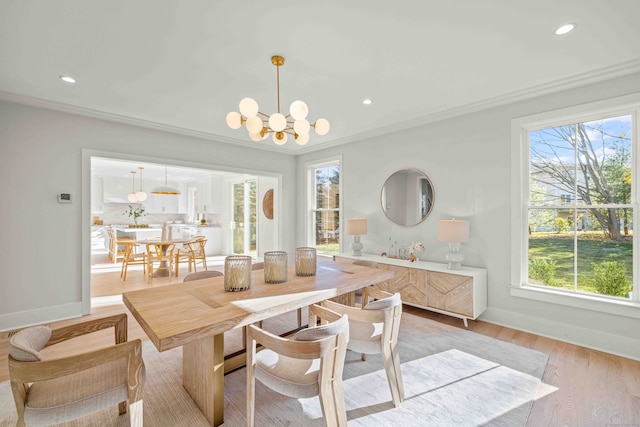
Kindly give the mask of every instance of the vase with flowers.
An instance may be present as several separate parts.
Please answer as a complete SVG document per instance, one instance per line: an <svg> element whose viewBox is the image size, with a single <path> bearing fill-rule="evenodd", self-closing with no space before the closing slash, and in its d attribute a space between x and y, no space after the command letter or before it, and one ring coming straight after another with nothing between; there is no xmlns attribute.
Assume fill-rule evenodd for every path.
<svg viewBox="0 0 640 427"><path fill-rule="evenodd" d="M418 251L424 251L425 247L424 246L421 242L413 242L409 250L409 258L410 262L414 262L414 261L418 260L418 258L415 252Z"/></svg>
<svg viewBox="0 0 640 427"><path fill-rule="evenodd" d="M133 219L135 226L138 226L138 218L146 215L145 209L143 206L137 207L133 207L132 205L128 205L129 209L122 213L127 215L131 218L133 218Z"/></svg>

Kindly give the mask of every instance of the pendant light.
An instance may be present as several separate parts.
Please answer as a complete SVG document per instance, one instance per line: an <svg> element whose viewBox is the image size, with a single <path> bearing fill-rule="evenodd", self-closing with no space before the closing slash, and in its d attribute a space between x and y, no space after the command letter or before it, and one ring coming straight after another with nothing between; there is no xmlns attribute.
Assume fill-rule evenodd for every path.
<svg viewBox="0 0 640 427"><path fill-rule="evenodd" d="M132 177L132 191L128 196L128 201L133 203L137 202L137 196L135 190L135 171L131 171Z"/></svg>
<svg viewBox="0 0 640 427"><path fill-rule="evenodd" d="M152 194L171 195L177 195L181 194L179 190L172 187L169 187L167 183L167 168L165 165L165 185L156 187L151 191Z"/></svg>
<svg viewBox="0 0 640 427"><path fill-rule="evenodd" d="M137 201L141 202L146 200L148 196L147 197L147 193L142 190L142 171L145 167L137 167L140 171L139 179L140 183L140 187L138 192L136 193L136 197Z"/></svg>

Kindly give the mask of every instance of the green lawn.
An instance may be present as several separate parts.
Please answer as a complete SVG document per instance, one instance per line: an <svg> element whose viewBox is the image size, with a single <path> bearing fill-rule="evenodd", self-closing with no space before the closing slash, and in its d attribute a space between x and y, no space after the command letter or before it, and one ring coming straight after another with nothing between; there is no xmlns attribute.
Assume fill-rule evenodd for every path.
<svg viewBox="0 0 640 427"><path fill-rule="evenodd" d="M627 282L632 283L632 240L618 241L609 241L586 234L578 238L578 260L577 264L578 282L578 291L597 293L594 284L592 269L592 264L604 261L618 261L625 266ZM545 259L556 263L555 276L557 287L573 290L574 255L573 250L574 242L571 235L535 233L529 237L529 258Z"/></svg>

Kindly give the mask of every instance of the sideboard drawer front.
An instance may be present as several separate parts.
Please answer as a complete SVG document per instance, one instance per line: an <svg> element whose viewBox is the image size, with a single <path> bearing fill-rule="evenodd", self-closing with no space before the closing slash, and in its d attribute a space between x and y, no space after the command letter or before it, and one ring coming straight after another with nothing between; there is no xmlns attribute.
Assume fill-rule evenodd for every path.
<svg viewBox="0 0 640 427"><path fill-rule="evenodd" d="M402 288L406 286L409 281L409 268L385 264L378 264L378 268L381 269L393 272L394 274L393 279L387 280L374 285L378 288L387 292L393 293L397 292L401 292Z"/></svg>
<svg viewBox="0 0 640 427"><path fill-rule="evenodd" d="M473 279L469 277L430 271L427 275L427 306L456 313L472 317L473 315Z"/></svg>
<svg viewBox="0 0 640 427"><path fill-rule="evenodd" d="M411 303L421 305L426 305L427 300L426 289L426 280L427 272L423 270L419 270L411 268L378 263L378 268L394 272L394 278L376 285L376 287L391 293L399 292L403 302Z"/></svg>

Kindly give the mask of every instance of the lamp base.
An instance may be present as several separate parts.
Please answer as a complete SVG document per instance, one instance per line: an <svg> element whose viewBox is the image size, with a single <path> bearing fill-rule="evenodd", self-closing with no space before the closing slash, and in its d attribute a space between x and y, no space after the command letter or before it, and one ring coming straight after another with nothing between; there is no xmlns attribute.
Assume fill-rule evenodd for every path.
<svg viewBox="0 0 640 427"><path fill-rule="evenodd" d="M451 270L462 270L462 262L464 258L463 253L459 252L460 244L458 243L449 243L449 252L444 256L448 264L447 268Z"/></svg>
<svg viewBox="0 0 640 427"><path fill-rule="evenodd" d="M360 241L360 236L354 236L353 238L353 242L351 246L353 256L361 256L362 254L363 245Z"/></svg>

